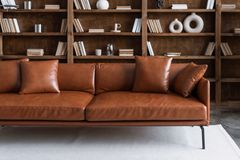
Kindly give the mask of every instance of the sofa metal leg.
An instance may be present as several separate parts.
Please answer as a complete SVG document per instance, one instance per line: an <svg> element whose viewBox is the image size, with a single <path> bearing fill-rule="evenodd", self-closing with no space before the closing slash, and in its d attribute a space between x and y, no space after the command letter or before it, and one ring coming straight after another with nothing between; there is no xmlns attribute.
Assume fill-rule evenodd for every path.
<svg viewBox="0 0 240 160"><path fill-rule="evenodd" d="M201 130L202 138L202 149L205 149L205 131L203 126L200 126Z"/></svg>

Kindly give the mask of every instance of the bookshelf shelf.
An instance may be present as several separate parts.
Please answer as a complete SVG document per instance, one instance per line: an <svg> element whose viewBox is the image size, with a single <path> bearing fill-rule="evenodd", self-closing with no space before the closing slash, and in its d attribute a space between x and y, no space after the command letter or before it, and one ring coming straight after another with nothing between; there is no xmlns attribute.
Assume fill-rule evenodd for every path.
<svg viewBox="0 0 240 160"><path fill-rule="evenodd" d="M21 33L0 33L1 36L64 36L68 35L66 33L56 32L45 32L41 33L29 32L25 32Z"/></svg>
<svg viewBox="0 0 240 160"><path fill-rule="evenodd" d="M230 56L221 56L221 59L230 59L235 60L233 59L238 60L240 59L240 55L234 55Z"/></svg>
<svg viewBox="0 0 240 160"><path fill-rule="evenodd" d="M13 59L28 58L34 60L47 60L60 59L58 60L62 59L66 59L66 56L52 56L48 55L40 56L33 56L17 55L2 55L1 57L0 55L0 59L9 60Z"/></svg>
<svg viewBox="0 0 240 160"><path fill-rule="evenodd" d="M74 33L75 36L141 36L141 34L139 33L125 32L116 33L112 32L97 33L93 33L85 32L83 33Z"/></svg>
<svg viewBox="0 0 240 160"><path fill-rule="evenodd" d="M222 78L221 82L222 81L224 83L240 83L240 78Z"/></svg>
<svg viewBox="0 0 240 160"><path fill-rule="evenodd" d="M185 37L189 36L192 37L196 37L211 36L215 36L215 33L148 33L148 36L157 37L174 37L181 36Z"/></svg>
<svg viewBox="0 0 240 160"><path fill-rule="evenodd" d="M221 10L222 13L240 13L240 9L232 9L234 10L228 9L230 10Z"/></svg>
<svg viewBox="0 0 240 160"><path fill-rule="evenodd" d="M52 13L67 13L67 9L61 9L57 10L51 9L33 9L29 10L21 9L15 9L17 10L12 9L6 10L8 9L1 9L0 12L7 13L47 13L45 14Z"/></svg>
<svg viewBox="0 0 240 160"><path fill-rule="evenodd" d="M74 56L74 59L87 60L134 60L135 58L135 56L96 56L92 55L94 56Z"/></svg>
<svg viewBox="0 0 240 160"><path fill-rule="evenodd" d="M178 60L189 60L187 59L191 60L195 60L193 59L198 60L214 60L215 58L215 56L186 56L182 55L184 56L174 56L171 58ZM162 56L160 57L165 57L163 56Z"/></svg>
<svg viewBox="0 0 240 160"><path fill-rule="evenodd" d="M189 13L193 12L200 13L215 13L215 10L201 9L192 9L180 10L164 9L148 9L147 12L150 13Z"/></svg>
<svg viewBox="0 0 240 160"><path fill-rule="evenodd" d="M76 10L75 8L74 13L141 13L141 9L137 9L125 10L118 10L114 9L102 10L95 9L89 10Z"/></svg>
<svg viewBox="0 0 240 160"><path fill-rule="evenodd" d="M230 33L221 33L222 36L227 36L225 37L230 36L240 36L240 34Z"/></svg>

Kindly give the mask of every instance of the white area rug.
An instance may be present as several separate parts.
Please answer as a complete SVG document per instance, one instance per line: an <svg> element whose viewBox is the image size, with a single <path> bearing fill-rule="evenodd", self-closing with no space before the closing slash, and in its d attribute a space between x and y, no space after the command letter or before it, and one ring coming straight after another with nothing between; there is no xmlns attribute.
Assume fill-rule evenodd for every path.
<svg viewBox="0 0 240 160"><path fill-rule="evenodd" d="M215 159L222 160L240 160L240 151L239 149L224 129L219 125L215 126L205 127L206 135L206 150L201 150L201 131L199 127L129 127L123 128L119 127L109 128L5 128L0 130L0 160L211 160Z"/></svg>

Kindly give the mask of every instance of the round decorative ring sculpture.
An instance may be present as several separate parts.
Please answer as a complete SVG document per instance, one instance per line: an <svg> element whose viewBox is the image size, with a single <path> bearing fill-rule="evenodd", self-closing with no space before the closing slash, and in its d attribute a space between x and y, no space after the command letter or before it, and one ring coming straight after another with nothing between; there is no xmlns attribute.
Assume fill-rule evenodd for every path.
<svg viewBox="0 0 240 160"><path fill-rule="evenodd" d="M177 19L176 19L170 23L169 28L170 32L173 33L181 33L183 30L183 24Z"/></svg>
<svg viewBox="0 0 240 160"><path fill-rule="evenodd" d="M204 24L203 19L195 13L193 13L187 17L184 21L184 30L189 33L199 33L203 30ZM196 23L196 25L193 29L193 27L191 27L191 23L194 22Z"/></svg>

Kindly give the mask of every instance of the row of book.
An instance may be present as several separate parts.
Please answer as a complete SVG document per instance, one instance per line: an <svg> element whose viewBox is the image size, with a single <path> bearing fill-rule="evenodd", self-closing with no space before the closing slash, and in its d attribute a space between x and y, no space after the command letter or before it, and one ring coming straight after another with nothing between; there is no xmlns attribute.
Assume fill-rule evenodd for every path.
<svg viewBox="0 0 240 160"><path fill-rule="evenodd" d="M74 0L74 2L76 9L91 10L91 6L89 0Z"/></svg>
<svg viewBox="0 0 240 160"><path fill-rule="evenodd" d="M155 55L150 41L147 41L147 46L148 52L150 56L154 56Z"/></svg>
<svg viewBox="0 0 240 160"><path fill-rule="evenodd" d="M86 56L87 55L86 52L85 46L83 41L78 41L80 42L74 42L73 45L75 52L76 56Z"/></svg>
<svg viewBox="0 0 240 160"><path fill-rule="evenodd" d="M20 30L17 19L15 18L2 18L4 19L0 19L0 25L3 33L20 33Z"/></svg>
<svg viewBox="0 0 240 160"><path fill-rule="evenodd" d="M119 49L119 56L134 56L134 49Z"/></svg>
<svg viewBox="0 0 240 160"><path fill-rule="evenodd" d="M58 44L57 49L55 55L58 56L62 56L66 55L67 51L67 44L68 43L64 42L59 41Z"/></svg>
<svg viewBox="0 0 240 160"><path fill-rule="evenodd" d="M240 28L234 28L234 33L236 34L240 34Z"/></svg>
<svg viewBox="0 0 240 160"><path fill-rule="evenodd" d="M84 32L84 30L80 21L80 20L75 18L73 22L75 29L76 32Z"/></svg>
<svg viewBox="0 0 240 160"><path fill-rule="evenodd" d="M15 0L1 0L1 4L2 3L4 9L17 9Z"/></svg>
<svg viewBox="0 0 240 160"><path fill-rule="evenodd" d="M140 18L135 18L134 24L132 30L133 33L140 33L141 31L142 23L142 19Z"/></svg>
<svg viewBox="0 0 240 160"><path fill-rule="evenodd" d="M148 19L147 22L148 28L151 33L162 33L163 31L160 20L158 19Z"/></svg>
<svg viewBox="0 0 240 160"><path fill-rule="evenodd" d="M208 56L212 56L213 52L215 48L216 44L215 42L209 42L209 43L205 52L205 55Z"/></svg>
<svg viewBox="0 0 240 160"><path fill-rule="evenodd" d="M228 43L221 43L221 45L220 46L224 56L232 56L233 54L230 48Z"/></svg>

